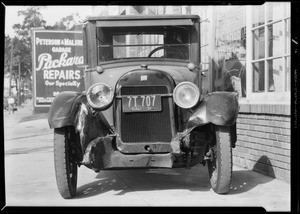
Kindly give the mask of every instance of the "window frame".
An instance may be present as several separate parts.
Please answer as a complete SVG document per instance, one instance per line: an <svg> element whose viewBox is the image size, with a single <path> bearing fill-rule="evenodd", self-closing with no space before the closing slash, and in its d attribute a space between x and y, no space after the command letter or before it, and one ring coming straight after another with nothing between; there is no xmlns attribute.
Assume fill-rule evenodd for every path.
<svg viewBox="0 0 300 214"><path fill-rule="evenodd" d="M152 57L151 61L152 60L173 60L177 61L188 62L192 60L192 45L193 47L191 36L192 38L192 30L189 25L183 26L176 25L172 26L145 26L150 29L143 30L136 26L129 30L120 30L120 28L111 27L110 28L102 27L96 27L96 38L97 60L97 64L99 65L107 62L111 62L123 60L141 60L150 59L147 57L132 57L112 58L108 60L102 60L104 61L99 60L99 48L112 48L112 53L114 52L113 48L118 47L125 47L127 52L129 52L129 48L134 47L149 47L162 46L166 47L181 46L186 46L188 49L188 59L172 58L168 58ZM189 34L188 38L187 36L188 43L174 44L175 43L141 44L128 44L129 40L128 36L141 34L144 35L150 35L155 33L157 34L161 33L164 41L167 31L164 29L167 27L171 28L174 27L179 27L185 29ZM113 41L113 36L117 35L122 35L127 37L124 44L120 45L114 45L112 41ZM106 44L104 45L100 44L100 41L97 35L100 34L100 30L104 36L105 35L110 38L112 44ZM160 28L156 29L151 30L151 28ZM170 29L167 30L170 31Z"/></svg>
<svg viewBox="0 0 300 214"><path fill-rule="evenodd" d="M291 19L290 13L285 15L284 13L284 17L268 22L268 14L269 4L273 4L268 2L263 5L264 9L264 23L260 25L253 27L253 6L247 6L246 11L246 46L248 47L246 50L246 92L247 90L246 97L240 98L240 102L246 104L290 104L291 95L291 91L286 89L286 76L287 60L291 60L290 48L287 54L287 45L286 29L287 25L291 26L290 18ZM282 64L283 70L281 71L283 74L283 78L281 82L283 91L268 91L269 85L269 62L275 59L282 59ZM283 34L281 43L284 50L280 55L269 57L269 32L268 27L278 23L281 23L281 27ZM264 49L265 55L263 58L253 60L253 52L255 47L253 47L253 37L254 31L261 28L264 28L264 41L265 45ZM253 92L253 84L254 83L253 76L254 69L253 68L253 63L264 62L264 92ZM284 11L286 11L287 3L284 6Z"/></svg>

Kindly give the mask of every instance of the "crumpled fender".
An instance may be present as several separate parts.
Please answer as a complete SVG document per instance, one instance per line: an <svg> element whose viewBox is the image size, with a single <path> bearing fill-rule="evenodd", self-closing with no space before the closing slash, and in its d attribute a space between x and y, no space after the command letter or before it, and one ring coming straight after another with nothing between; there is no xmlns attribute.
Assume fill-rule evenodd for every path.
<svg viewBox="0 0 300 214"><path fill-rule="evenodd" d="M213 92L206 95L192 115L189 119L186 126L186 130L189 130L201 125L204 125L208 123L212 123L216 125L225 126L231 126L235 124L238 115L239 109L237 94L233 92L227 92L223 91L221 92Z"/></svg>
<svg viewBox="0 0 300 214"><path fill-rule="evenodd" d="M55 97L48 114L48 121L50 128L59 128L67 126L74 126L77 133L79 133L81 147L81 151L84 153L90 142L98 137L103 137L113 133L113 129L110 126L106 119L101 112L97 111L93 112L89 109L86 96L84 93L80 93L67 91L61 93Z"/></svg>
<svg viewBox="0 0 300 214"><path fill-rule="evenodd" d="M58 128L71 125L75 125L76 114L78 111L81 101L82 97L86 95L76 92L70 91L66 91L57 95L52 103L52 104L48 113L48 121L50 128Z"/></svg>

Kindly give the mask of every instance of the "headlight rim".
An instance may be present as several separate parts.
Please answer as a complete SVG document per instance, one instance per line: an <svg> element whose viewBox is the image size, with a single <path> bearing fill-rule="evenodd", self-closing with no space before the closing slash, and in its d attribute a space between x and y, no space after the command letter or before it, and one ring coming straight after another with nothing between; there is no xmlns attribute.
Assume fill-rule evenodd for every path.
<svg viewBox="0 0 300 214"><path fill-rule="evenodd" d="M105 83L99 82L101 83L96 83L90 86L87 91L86 93L86 97L88 102L87 103L93 108L99 110L104 110L108 108L112 105L115 95L114 90L114 88L113 88L109 85ZM109 88L112 93L112 96L110 102L106 105L100 107L94 104L91 100L89 95L92 89L98 85L103 85Z"/></svg>
<svg viewBox="0 0 300 214"><path fill-rule="evenodd" d="M180 108L187 109L194 108L192 107L196 106L200 99L201 93L200 95L200 90L196 84L192 82L186 81L184 81L180 83L176 85L176 86L173 91L173 99L176 105L180 107ZM191 86L195 89L196 93L196 96L197 94L195 101L191 104L193 105L185 106L181 105L178 101L176 97L177 93L178 93L178 89L183 85L186 85L187 84Z"/></svg>

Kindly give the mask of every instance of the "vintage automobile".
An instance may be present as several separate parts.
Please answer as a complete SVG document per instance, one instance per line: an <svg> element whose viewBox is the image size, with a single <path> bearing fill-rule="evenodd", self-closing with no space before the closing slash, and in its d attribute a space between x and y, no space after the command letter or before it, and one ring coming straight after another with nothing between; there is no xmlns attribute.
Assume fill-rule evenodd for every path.
<svg viewBox="0 0 300 214"><path fill-rule="evenodd" d="M77 181L77 170L79 166L83 165L95 171L114 169L151 168L163 168L184 167L189 169L197 163L207 164L212 189L217 193L224 194L228 192L230 188L232 169L232 150L235 146L236 138L236 120L239 109L237 93L221 91L202 94L202 74L200 60L200 18L196 15L139 15L137 16L122 16L92 17L85 20L83 27L85 84L86 90L81 93L69 91L62 92L55 97L48 115L49 126L54 129L54 155L56 178L59 192L63 198L71 198L76 195Z"/></svg>

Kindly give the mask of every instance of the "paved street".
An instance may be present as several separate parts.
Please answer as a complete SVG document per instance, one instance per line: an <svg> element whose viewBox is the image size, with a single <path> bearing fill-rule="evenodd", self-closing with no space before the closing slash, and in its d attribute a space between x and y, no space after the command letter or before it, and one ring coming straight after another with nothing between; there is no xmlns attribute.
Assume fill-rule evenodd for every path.
<svg viewBox="0 0 300 214"><path fill-rule="evenodd" d="M79 168L77 198L66 200L59 195L56 185L53 157L53 130L49 129L45 115L32 116L32 108L31 103L27 102L13 115L9 115L4 111L5 143L5 170L6 202L7 206L152 206L259 206L263 207L268 211L290 211L290 184L284 181L268 177L261 174L234 166L232 185L230 193L226 195L216 195L210 187L207 169L201 165L197 165L190 170L182 169L155 169L121 170L102 171L97 173L83 166Z"/></svg>

